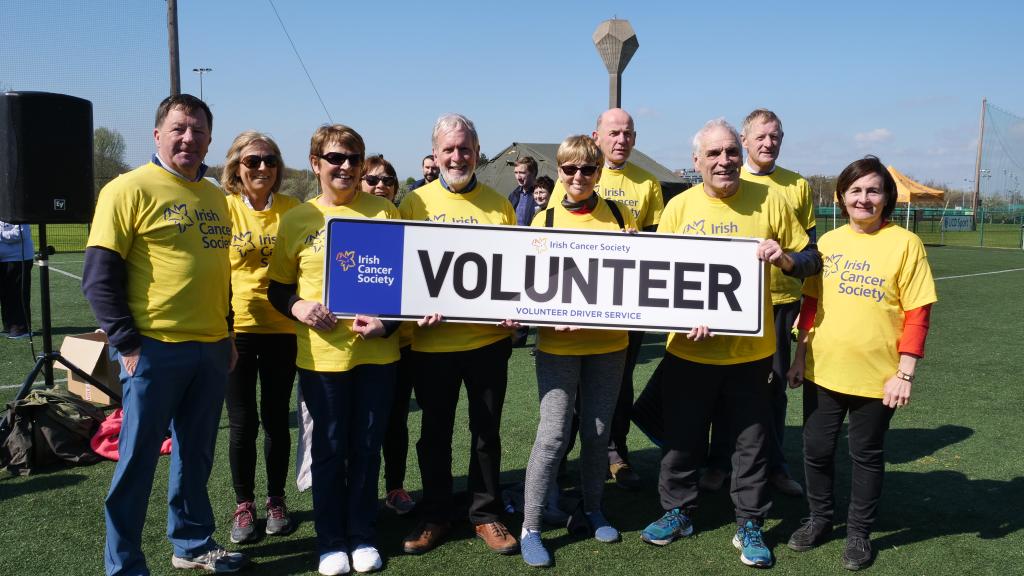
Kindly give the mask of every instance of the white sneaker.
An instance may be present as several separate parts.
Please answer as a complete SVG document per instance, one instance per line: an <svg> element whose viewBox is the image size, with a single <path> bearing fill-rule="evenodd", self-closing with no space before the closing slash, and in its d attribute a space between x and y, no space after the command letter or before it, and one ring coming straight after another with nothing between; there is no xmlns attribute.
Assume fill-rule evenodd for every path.
<svg viewBox="0 0 1024 576"><path fill-rule="evenodd" d="M352 553L352 561L353 567L356 571L361 573L372 572L378 570L382 567L382 561L378 551L375 547L368 545L359 545Z"/></svg>
<svg viewBox="0 0 1024 576"><path fill-rule="evenodd" d="M325 553L320 555L318 570L320 574L327 576L337 576L347 574L351 571L348 554L345 550L339 550Z"/></svg>

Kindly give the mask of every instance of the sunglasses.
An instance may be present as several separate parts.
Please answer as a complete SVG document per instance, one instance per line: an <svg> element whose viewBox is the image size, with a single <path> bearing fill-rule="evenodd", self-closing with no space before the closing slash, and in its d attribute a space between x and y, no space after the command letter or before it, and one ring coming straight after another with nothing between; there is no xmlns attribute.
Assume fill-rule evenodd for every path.
<svg viewBox="0 0 1024 576"><path fill-rule="evenodd" d="M363 177L364 181L371 186L376 186L380 181L386 186L393 186L396 182L396 178L391 176L384 176L368 175Z"/></svg>
<svg viewBox="0 0 1024 576"><path fill-rule="evenodd" d="M592 176L597 171L598 167L593 165L578 166L572 165L563 165L559 168L564 174L570 177L575 176L578 170L583 176L588 177Z"/></svg>
<svg viewBox="0 0 1024 576"><path fill-rule="evenodd" d="M360 164L362 160L362 154L348 154L336 152L331 152L326 154L320 154L318 157L335 166L342 166L347 161L353 166Z"/></svg>
<svg viewBox="0 0 1024 576"><path fill-rule="evenodd" d="M264 156L256 155L249 155L241 159L241 164L250 169L256 169L260 167L261 163L265 164L269 168L277 167L278 163L278 157L275 155L268 155Z"/></svg>

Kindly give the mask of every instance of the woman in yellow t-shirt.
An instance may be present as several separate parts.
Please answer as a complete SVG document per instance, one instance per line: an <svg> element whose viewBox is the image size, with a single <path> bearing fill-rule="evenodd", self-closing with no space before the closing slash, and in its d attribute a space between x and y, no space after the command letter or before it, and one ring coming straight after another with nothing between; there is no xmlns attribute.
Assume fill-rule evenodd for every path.
<svg viewBox="0 0 1024 576"><path fill-rule="evenodd" d="M834 513L835 449L843 420L849 417L848 440L852 464L852 483L847 523L847 538L842 560L845 569L859 570L873 563L870 534L877 513L884 473L884 438L895 410L909 402L918 359L923 356L931 306L937 300L933 278L921 240L916 235L889 221L897 200L896 182L878 158L869 156L851 163L840 175L837 182L837 201L850 223L822 236L819 245L824 264L822 274L805 282L797 351L788 376L790 387L803 386L805 475L810 516L788 541L790 549L808 551L825 541L831 532Z"/></svg>
<svg viewBox="0 0 1024 576"><path fill-rule="evenodd" d="M587 329L557 326L539 328L536 361L537 378L540 400L540 421L526 470L524 516L520 547L524 561L531 566L549 566L553 562L539 535L547 499L558 494L555 480L559 463L569 443L575 402L579 394L581 452L580 461L584 513L596 539L602 542L616 542L620 534L603 516L601 504L607 466L607 442L626 359L627 331ZM532 226L613 231L636 231L636 224L631 212L622 205L606 200L594 192L604 161L603 154L591 137L582 135L566 138L557 149L558 176L567 193L561 201L536 214Z"/></svg>
<svg viewBox="0 0 1024 576"><path fill-rule="evenodd" d="M280 217L299 203L295 198L278 194L282 182L284 167L278 145L269 137L252 130L238 135L228 150L221 181L228 194L227 202L232 221L232 243L230 251L233 323L238 360L230 375L225 397L229 423L229 462L237 501L229 539L236 544L256 540L255 476L257 456L257 438L261 422L264 432L264 450L267 484L265 533L269 535L288 534L292 526L284 500L291 442L289 427L289 403L295 377L296 340L293 323L272 307L267 297L269 260L274 248ZM259 380L260 401L257 409L257 375Z"/></svg>
<svg viewBox="0 0 1024 576"><path fill-rule="evenodd" d="M282 220L270 269L270 300L278 310L295 320L298 347L297 362L300 389L312 419L311 465L313 508L321 574L345 574L352 569L363 572L379 569L382 563L376 544L377 487L381 445L388 418L399 355L397 337L391 335L401 323L383 323L379 319L358 315L352 320L337 319L322 302L326 234L325 221L330 217L398 219L398 210L391 201L360 192L359 183L364 170L365 143L359 134L345 125L325 125L316 130L310 144L310 163L322 193L287 213Z"/></svg>

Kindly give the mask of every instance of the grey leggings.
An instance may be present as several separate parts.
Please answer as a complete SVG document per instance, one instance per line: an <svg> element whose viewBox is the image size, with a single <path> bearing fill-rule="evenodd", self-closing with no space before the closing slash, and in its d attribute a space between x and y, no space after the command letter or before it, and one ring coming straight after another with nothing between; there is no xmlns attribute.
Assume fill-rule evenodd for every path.
<svg viewBox="0 0 1024 576"><path fill-rule="evenodd" d="M607 449L610 422L615 407L625 362L625 349L617 352L589 355L553 355L538 350L536 357L537 378L540 400L540 417L536 437L526 470L524 516L523 529L539 531L546 495L567 445L577 392L581 393L579 434L581 442L580 465L584 510L588 512L599 511L608 464Z"/></svg>

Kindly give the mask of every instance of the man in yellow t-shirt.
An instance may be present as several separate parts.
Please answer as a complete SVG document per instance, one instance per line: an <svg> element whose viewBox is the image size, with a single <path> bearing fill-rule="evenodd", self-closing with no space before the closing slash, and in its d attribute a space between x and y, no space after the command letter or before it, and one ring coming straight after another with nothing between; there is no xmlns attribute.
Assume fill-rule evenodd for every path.
<svg viewBox="0 0 1024 576"><path fill-rule="evenodd" d="M809 183L799 174L776 165L784 135L780 118L773 112L759 107L745 118L741 133L741 141L747 154L740 176L743 180L768 186L770 192L782 195L793 209L797 219L806 231L812 245L816 243L816 224L813 199ZM771 426L772 437L769 446L769 482L779 492L792 496L802 496L803 488L791 476L783 450L783 440L788 400L786 378L791 359L790 333L799 312L802 280L785 274L778 268L772 267L770 274L770 285L776 334L776 349L773 357L771 381L773 410ZM731 452L728 435L715 433L714 428L727 428L717 415L713 420L707 470L701 480L701 489L718 490L728 475Z"/></svg>
<svg viewBox="0 0 1024 576"><path fill-rule="evenodd" d="M648 172L628 161L636 142L636 133L633 118L622 108L612 108L599 115L592 136L604 155L605 163L595 191L606 199L616 201L630 209L639 230L653 232L659 224L664 205L660 181ZM611 422L608 451L610 472L618 485L633 490L641 488L641 478L630 465L627 438L630 428L630 418L634 397L633 374L643 340L644 331L630 331L625 368L614 415ZM566 194L562 183L557 181L549 201L549 205L558 205Z"/></svg>
<svg viewBox="0 0 1024 576"><path fill-rule="evenodd" d="M734 539L744 564L767 567L774 563L770 549L764 545L761 529L770 505L767 489L767 440L770 418L768 376L775 347L775 334L770 309L770 296L766 288L764 296L764 331L762 337L712 336L704 326L695 327L688 333L670 333L662 368L663 419L665 424L665 443L658 488L665 515L644 529L641 538L650 543L662 545L693 532L691 516L698 506L698 469L706 450L706 426L717 406L724 407L735 439L734 478L731 490L738 529ZM768 187L740 180L742 157L739 134L721 118L707 123L694 137L694 164L705 182L675 197L666 208L658 228L659 233L763 238L757 249L758 258L791 274L799 275L807 271L790 255L805 249L809 240L783 197L769 192Z"/></svg>
<svg viewBox="0 0 1024 576"><path fill-rule="evenodd" d="M452 492L452 433L461 384L466 385L472 451L467 488L472 498L468 517L475 526L476 534L495 552L509 554L518 551L518 543L499 519L503 510L499 484L501 453L500 424L507 383L507 366L511 352L510 331L493 325L443 323L436 326L415 328L412 346L417 377L413 387L422 412L420 441L416 445L423 486L423 497L418 507L423 522L404 540L405 553L425 553L440 544L451 530L452 513L455 508ZM474 174L479 156L479 140L473 123L462 115L446 114L435 122L432 139L433 153L440 170L440 178L409 193L399 206L402 219L452 224L516 225L515 211L505 197L477 180Z"/></svg>
<svg viewBox="0 0 1024 576"><path fill-rule="evenodd" d="M211 138L212 114L204 102L188 94L168 96L158 107L154 135L156 150L151 162L111 181L100 193L85 254L83 290L121 368L124 416L119 437L119 458L105 503L106 523L105 567L107 575L149 573L140 545L159 449L169 429L173 438L168 493L168 536L173 546L172 565L177 568L198 568L219 572L235 572L247 562L244 555L225 551L213 540L215 522L207 490L228 374L235 357L228 327L231 221L223 190L203 178L207 166L203 163Z"/></svg>

